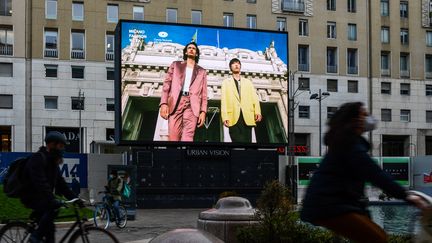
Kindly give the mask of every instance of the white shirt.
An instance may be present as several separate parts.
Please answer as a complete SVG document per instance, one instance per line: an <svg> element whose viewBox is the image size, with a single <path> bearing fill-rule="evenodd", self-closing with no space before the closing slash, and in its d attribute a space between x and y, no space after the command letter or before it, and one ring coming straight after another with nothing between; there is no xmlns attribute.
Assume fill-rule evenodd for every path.
<svg viewBox="0 0 432 243"><path fill-rule="evenodd" d="M183 87L183 92L189 92L190 84L191 84L191 80L192 76L193 68L187 67L186 70L186 74Z"/></svg>

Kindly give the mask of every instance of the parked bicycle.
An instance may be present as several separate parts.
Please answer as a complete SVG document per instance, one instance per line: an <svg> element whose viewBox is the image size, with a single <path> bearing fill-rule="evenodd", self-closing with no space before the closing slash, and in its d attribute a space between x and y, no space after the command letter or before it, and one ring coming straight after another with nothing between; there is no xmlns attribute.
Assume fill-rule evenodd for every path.
<svg viewBox="0 0 432 243"><path fill-rule="evenodd" d="M88 223L88 219L85 217L81 217L80 213L80 209L77 203L80 199L77 198L63 203L64 207L70 207L74 209L75 222L69 229L59 242L61 243L66 242L67 238L69 243L81 243L100 242L109 243L107 242L120 243L115 236L107 230L96 227ZM37 222L34 221L34 217L30 216L31 222L15 221L7 223L0 231L0 243L18 242L27 243L31 235L36 229L38 227ZM72 217L69 215L65 216L59 216L57 219Z"/></svg>
<svg viewBox="0 0 432 243"><path fill-rule="evenodd" d="M94 217L94 222L96 226L101 228L106 229L110 226L111 222L115 222L116 226L120 228L125 228L127 224L127 211L124 206L120 204L118 211L118 219L114 212L114 208L112 204L112 197L107 191L103 191L98 194L104 193L103 202L95 204Z"/></svg>

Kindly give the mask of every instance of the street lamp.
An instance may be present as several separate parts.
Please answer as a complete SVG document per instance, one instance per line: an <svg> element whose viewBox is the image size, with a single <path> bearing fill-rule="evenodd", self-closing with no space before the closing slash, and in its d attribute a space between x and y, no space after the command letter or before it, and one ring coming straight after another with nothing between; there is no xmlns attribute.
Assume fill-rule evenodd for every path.
<svg viewBox="0 0 432 243"><path fill-rule="evenodd" d="M310 96L310 100L318 100L319 104L319 155L322 156L322 148L321 129L322 125L321 118L321 101L326 98L331 94L327 92L321 92L321 89L319 89L319 93L315 93Z"/></svg>

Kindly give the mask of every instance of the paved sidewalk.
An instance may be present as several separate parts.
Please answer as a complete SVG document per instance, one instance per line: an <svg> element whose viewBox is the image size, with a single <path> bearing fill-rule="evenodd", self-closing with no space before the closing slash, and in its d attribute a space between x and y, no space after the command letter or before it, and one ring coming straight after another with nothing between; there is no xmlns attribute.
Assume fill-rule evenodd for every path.
<svg viewBox="0 0 432 243"><path fill-rule="evenodd" d="M152 239L159 235L176 228L196 228L196 225L199 213L207 209L144 209L142 210L137 210L136 220L132 221L128 221L127 227L124 229L118 229L113 223L110 227L109 230L118 238L120 242L133 243L147 243ZM57 234L57 239L60 239L67 229L59 228Z"/></svg>

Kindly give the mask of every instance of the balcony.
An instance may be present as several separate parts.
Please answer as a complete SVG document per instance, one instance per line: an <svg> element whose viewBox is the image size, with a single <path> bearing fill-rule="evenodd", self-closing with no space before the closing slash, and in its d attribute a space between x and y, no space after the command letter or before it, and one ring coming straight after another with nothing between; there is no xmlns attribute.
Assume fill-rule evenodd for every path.
<svg viewBox="0 0 432 243"><path fill-rule="evenodd" d="M309 70L309 64L298 64L298 70L301 71L308 72Z"/></svg>
<svg viewBox="0 0 432 243"><path fill-rule="evenodd" d="M106 60L109 61L113 61L114 59L114 52L107 52L106 55Z"/></svg>
<svg viewBox="0 0 432 243"><path fill-rule="evenodd" d="M303 1L284 0L283 0L282 3L282 11L293 12L304 12L305 10L305 5Z"/></svg>
<svg viewBox="0 0 432 243"><path fill-rule="evenodd" d="M381 69L381 76L390 76L390 69Z"/></svg>
<svg viewBox="0 0 432 243"><path fill-rule="evenodd" d="M44 56L46 57L53 58L57 58L58 56L58 51L59 50L55 49L46 48L44 52Z"/></svg>
<svg viewBox="0 0 432 243"><path fill-rule="evenodd" d="M432 72L425 72L425 78L428 79L432 79Z"/></svg>
<svg viewBox="0 0 432 243"><path fill-rule="evenodd" d="M347 69L348 73L349 74L358 74L358 67L356 66L348 66L348 71Z"/></svg>
<svg viewBox="0 0 432 243"><path fill-rule="evenodd" d="M327 65L327 73L337 73L338 69L337 65L330 66L332 65Z"/></svg>
<svg viewBox="0 0 432 243"><path fill-rule="evenodd" d="M410 73L409 70L400 70L400 77L405 78L409 78L410 77Z"/></svg>
<svg viewBox="0 0 432 243"><path fill-rule="evenodd" d="M71 53L71 59L83 59L85 58L85 54L84 50L72 50Z"/></svg>
<svg viewBox="0 0 432 243"><path fill-rule="evenodd" d="M0 45L0 55L12 56L13 54L13 45Z"/></svg>

